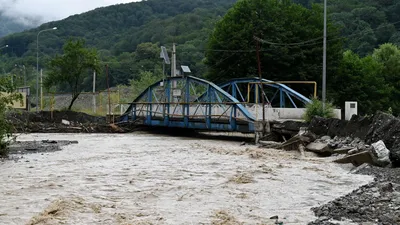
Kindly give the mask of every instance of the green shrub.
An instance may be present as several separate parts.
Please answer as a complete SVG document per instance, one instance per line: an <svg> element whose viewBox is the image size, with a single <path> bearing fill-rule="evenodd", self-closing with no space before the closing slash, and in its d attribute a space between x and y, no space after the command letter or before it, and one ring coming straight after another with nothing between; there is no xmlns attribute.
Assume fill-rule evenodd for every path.
<svg viewBox="0 0 400 225"><path fill-rule="evenodd" d="M8 146L10 143L10 139L12 136L12 124L7 120L6 116L6 112L11 109L12 102L22 101L22 97L20 93L15 93L15 88L7 77L0 77L0 157L6 157L8 153Z"/></svg>
<svg viewBox="0 0 400 225"><path fill-rule="evenodd" d="M325 105L325 111L323 108L323 102L318 99L314 98L311 102L306 105L306 110L304 116L303 114L303 118L306 122L310 122L311 121L313 117L317 116L325 118L333 118L334 116L334 107L331 103L327 102Z"/></svg>
<svg viewBox="0 0 400 225"><path fill-rule="evenodd" d="M3 158L8 156L9 151L8 146L10 144L3 139L1 139L0 142L0 158Z"/></svg>
<svg viewBox="0 0 400 225"><path fill-rule="evenodd" d="M387 112L388 114L393 115L393 111L392 107L389 107L388 111Z"/></svg>

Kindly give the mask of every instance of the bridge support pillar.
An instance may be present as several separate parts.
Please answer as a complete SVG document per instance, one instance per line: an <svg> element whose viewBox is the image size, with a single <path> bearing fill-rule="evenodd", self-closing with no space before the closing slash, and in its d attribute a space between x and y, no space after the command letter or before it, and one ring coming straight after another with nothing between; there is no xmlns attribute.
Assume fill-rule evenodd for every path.
<svg viewBox="0 0 400 225"><path fill-rule="evenodd" d="M135 103L132 107L132 119L134 122L137 118L137 111Z"/></svg>
<svg viewBox="0 0 400 225"><path fill-rule="evenodd" d="M237 120L236 122L237 110L236 106L237 105L233 106L233 108L231 112L230 119L230 123L231 129L232 131L236 131L237 129Z"/></svg>
<svg viewBox="0 0 400 225"><path fill-rule="evenodd" d="M271 129L269 121L257 121L254 123L255 133L255 140L256 144L258 144L260 139L264 137L267 134L271 132Z"/></svg>

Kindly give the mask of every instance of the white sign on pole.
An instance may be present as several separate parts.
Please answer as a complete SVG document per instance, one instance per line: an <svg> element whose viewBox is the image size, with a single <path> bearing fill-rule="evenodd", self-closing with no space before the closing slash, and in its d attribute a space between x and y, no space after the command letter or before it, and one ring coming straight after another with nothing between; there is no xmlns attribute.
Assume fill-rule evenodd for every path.
<svg viewBox="0 0 400 225"><path fill-rule="evenodd" d="M181 95L181 90L179 89L174 89L173 92L173 96L176 97L180 97Z"/></svg>

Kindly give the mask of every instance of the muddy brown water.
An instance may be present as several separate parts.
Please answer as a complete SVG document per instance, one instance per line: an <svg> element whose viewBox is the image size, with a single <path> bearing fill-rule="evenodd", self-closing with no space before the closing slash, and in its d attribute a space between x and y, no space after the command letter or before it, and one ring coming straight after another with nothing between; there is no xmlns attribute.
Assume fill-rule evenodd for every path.
<svg viewBox="0 0 400 225"><path fill-rule="evenodd" d="M299 153L260 149L255 146L241 146L238 142L163 136L142 133L116 135L38 134L18 136L18 140L78 140L80 144L65 146L60 152L24 155L20 161L0 162L0 224L190 224L273 224L269 217L278 215L285 224L305 224L315 218L309 209L348 193L373 179L369 176L350 174L348 169L329 162L329 160L310 156L303 158Z"/></svg>

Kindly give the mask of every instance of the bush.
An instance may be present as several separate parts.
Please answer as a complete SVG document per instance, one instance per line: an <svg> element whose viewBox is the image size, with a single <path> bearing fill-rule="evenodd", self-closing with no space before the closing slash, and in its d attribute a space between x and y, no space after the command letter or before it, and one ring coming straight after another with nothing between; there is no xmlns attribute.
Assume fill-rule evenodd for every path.
<svg viewBox="0 0 400 225"><path fill-rule="evenodd" d="M325 104L325 111L323 108L323 102L316 98L313 98L311 102L306 105L306 110L304 115L303 116L303 117L306 122L310 122L311 121L313 117L317 116L325 118L333 118L334 116L334 105L333 107L332 103L328 102Z"/></svg>
<svg viewBox="0 0 400 225"><path fill-rule="evenodd" d="M12 132L12 124L7 120L6 116L6 112L10 109L12 104L17 101L22 101L22 97L21 94L15 92L15 88L7 77L0 77L0 157L6 157L8 153L8 146L10 143L10 138L12 135L11 130Z"/></svg>
<svg viewBox="0 0 400 225"><path fill-rule="evenodd" d="M9 152L8 147L9 143L2 140L0 140L0 158L2 158L7 157Z"/></svg>

